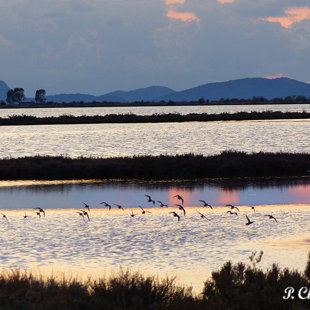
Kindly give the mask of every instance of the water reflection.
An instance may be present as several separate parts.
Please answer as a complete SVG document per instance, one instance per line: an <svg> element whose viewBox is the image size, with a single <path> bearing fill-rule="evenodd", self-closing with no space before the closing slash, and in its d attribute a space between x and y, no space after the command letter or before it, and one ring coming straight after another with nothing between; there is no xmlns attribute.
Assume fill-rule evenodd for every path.
<svg viewBox="0 0 310 310"><path fill-rule="evenodd" d="M43 208L52 209L58 208L62 209L83 207L83 202L85 202L93 208L102 208L100 202L104 201L119 204L125 207L136 207L140 205L146 208L154 207L152 203L148 202L145 194L149 195L156 201L161 201L171 206L181 202L174 196L181 195L184 199L184 206L192 207L203 205L198 200L204 200L208 203L214 206L222 206L227 204L242 205L264 205L287 204L310 204L310 179L294 180L284 183L283 182L277 183L273 180L248 183L240 183L233 187L234 180L228 187L228 181L220 181L193 183L189 182L179 183L160 182L156 183L99 182L87 183L86 181L81 183L59 183L46 182L42 184L24 181L25 182L17 182L18 186L14 186L15 182L0 182L0 204L2 208L9 209L25 209L39 206ZM159 207L159 203L156 203L156 207Z"/></svg>

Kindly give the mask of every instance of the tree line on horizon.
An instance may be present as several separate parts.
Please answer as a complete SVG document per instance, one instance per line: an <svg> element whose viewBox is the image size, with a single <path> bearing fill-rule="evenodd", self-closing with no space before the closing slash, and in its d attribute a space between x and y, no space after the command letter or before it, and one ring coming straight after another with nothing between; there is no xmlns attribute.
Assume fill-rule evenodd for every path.
<svg viewBox="0 0 310 310"><path fill-rule="evenodd" d="M262 104L285 103L295 103L310 104L310 97L299 95L301 96L287 96L283 98L277 97L271 99L267 99L262 96L254 96L250 99L230 98L221 98L218 100L210 100L205 98L201 98L197 100L189 101L175 101L169 100L168 102L164 101L156 102L169 105L180 104L193 103L202 105L215 104ZM24 92L25 92L23 88L15 88L7 91L6 97L6 101L0 100L0 104L1 106L13 104L19 104L25 103L30 104L34 102L30 101L27 101ZM99 102L95 101L91 102L86 102L82 101L78 102L72 102L68 103L64 102L60 103L56 102L47 102L45 88L36 90L34 99L36 104L44 104L51 105L56 103L64 105L75 104L87 104L110 103L120 103L118 102L105 102L107 101ZM141 100L140 101L130 102L131 104L152 103L157 103ZM124 104L130 104L128 102Z"/></svg>
<svg viewBox="0 0 310 310"><path fill-rule="evenodd" d="M26 98L24 93L24 89L19 87L17 88L11 89L7 91L6 98L6 100L5 101L1 101L1 105L10 104L16 104L16 103L20 104L24 102L25 102ZM42 104L46 102L46 91L43 89L37 89L35 93L35 97L34 99L37 104Z"/></svg>

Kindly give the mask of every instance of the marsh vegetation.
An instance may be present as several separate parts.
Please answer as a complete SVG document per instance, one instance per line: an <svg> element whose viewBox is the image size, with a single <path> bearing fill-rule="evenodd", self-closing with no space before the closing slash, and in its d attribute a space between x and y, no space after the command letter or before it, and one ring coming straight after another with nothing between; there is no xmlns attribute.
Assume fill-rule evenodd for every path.
<svg viewBox="0 0 310 310"><path fill-rule="evenodd" d="M75 124L88 124L121 123L156 123L179 122L200 122L223 121L236 121L255 120L300 119L310 119L310 112L292 112L270 111L264 111L262 112L248 112L226 113L217 114L199 113L192 113L184 115L176 113L144 115L126 114L114 114L89 116L85 115L79 116L66 115L43 117L39 117L28 115L11 115L6 118L0 118L0 126L21 125L30 125Z"/></svg>
<svg viewBox="0 0 310 310"><path fill-rule="evenodd" d="M305 270L301 272L285 268L281 269L275 264L266 270L259 269L253 260L248 264L227 262L219 270L212 272L211 278L205 281L202 292L198 294L193 294L191 287L178 286L173 278L159 279L153 276L145 276L139 273L134 273L127 271L121 271L116 275L96 280L89 279L85 282L74 278L63 278L51 277L45 278L17 270L0 274L0 305L1 309L111 309L120 309L124 310L131 309L139 310L180 309L210 309L214 310L221 309L236 309L240 310L247 309L276 309L309 309L309 303L305 289L298 299L297 290L310 287L310 259L309 257ZM294 299L288 298L287 287L294 288Z"/></svg>
<svg viewBox="0 0 310 310"><path fill-rule="evenodd" d="M217 178L248 177L302 177L310 175L310 154L302 153L268 153L262 152L249 154L242 152L226 151L217 155L207 156L190 154L170 156L166 155L152 156L114 157L116 158L85 157L73 158L61 156L39 156L15 158L4 158L0 159L0 180L23 180L27 179L48 180L81 179L134 179L157 180L187 180Z"/></svg>

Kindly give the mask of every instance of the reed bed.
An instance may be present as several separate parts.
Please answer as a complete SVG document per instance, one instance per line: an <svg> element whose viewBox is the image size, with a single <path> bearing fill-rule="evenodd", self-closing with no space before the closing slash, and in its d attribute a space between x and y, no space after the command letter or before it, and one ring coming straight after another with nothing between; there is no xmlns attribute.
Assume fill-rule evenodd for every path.
<svg viewBox="0 0 310 310"><path fill-rule="evenodd" d="M248 112L226 113L217 114L199 113L192 113L184 115L176 113L146 115L124 114L112 114L101 116L100 115L90 116L85 115L81 116L64 115L52 117L39 117L27 115L12 115L6 118L0 118L0 126L21 125L41 125L64 124L87 124L110 123L154 123L177 122L198 122L221 121L234 121L257 120L293 119L310 119L310 112L296 112L266 111L264 112Z"/></svg>
<svg viewBox="0 0 310 310"><path fill-rule="evenodd" d="M170 156L163 155L155 156L143 156L108 158L93 157L89 158L83 157L75 158L71 158L63 156L39 156L15 158L4 158L0 159L0 180L57 180L80 179L96 179L100 180L107 179L166 180L187 180L221 178L245 178L252 177L256 178L275 177L299 177L310 176L310 154L304 153L268 153L262 152L249 154L244 152L226 151L218 155L207 156L190 154Z"/></svg>

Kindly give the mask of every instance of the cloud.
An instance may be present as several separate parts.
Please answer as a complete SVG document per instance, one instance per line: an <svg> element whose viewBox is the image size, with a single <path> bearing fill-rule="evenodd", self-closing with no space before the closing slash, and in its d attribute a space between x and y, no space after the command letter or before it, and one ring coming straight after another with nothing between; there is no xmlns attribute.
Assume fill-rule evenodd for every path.
<svg viewBox="0 0 310 310"><path fill-rule="evenodd" d="M275 17L271 16L264 18L260 19L265 21L272 22L279 22L283 28L289 28L295 23L296 23L300 22L304 20L310 19L310 8L308 7L293 7L286 10L285 11L286 15L279 17Z"/></svg>
<svg viewBox="0 0 310 310"><path fill-rule="evenodd" d="M188 12L179 12L171 10L167 12L166 16L172 19L175 19L180 20L184 22L190 22L195 21L199 22L200 20L194 13Z"/></svg>
<svg viewBox="0 0 310 310"><path fill-rule="evenodd" d="M0 34L0 46L3 46L7 48L12 46L12 42L10 41L6 38Z"/></svg>
<svg viewBox="0 0 310 310"><path fill-rule="evenodd" d="M188 0L165 0L166 5L183 4Z"/></svg>
<svg viewBox="0 0 310 310"><path fill-rule="evenodd" d="M217 0L218 2L223 4L226 3L233 3L236 1L234 0Z"/></svg>
<svg viewBox="0 0 310 310"><path fill-rule="evenodd" d="M198 22L201 20L194 14L196 13L188 12L181 12L177 11L174 9L175 5L180 4L185 4L187 0L165 0L166 5L168 10L166 16L172 19L181 20L179 21L186 22L190 22L194 21Z"/></svg>
<svg viewBox="0 0 310 310"><path fill-rule="evenodd" d="M267 75L263 77L269 79L274 79L279 78L288 77L282 73L277 73L274 75Z"/></svg>

